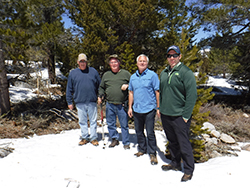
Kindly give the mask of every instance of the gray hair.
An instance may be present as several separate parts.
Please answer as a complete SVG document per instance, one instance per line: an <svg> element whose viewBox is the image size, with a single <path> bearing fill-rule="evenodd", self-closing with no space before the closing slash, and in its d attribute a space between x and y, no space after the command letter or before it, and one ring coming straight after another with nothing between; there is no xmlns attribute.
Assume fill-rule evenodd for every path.
<svg viewBox="0 0 250 188"><path fill-rule="evenodd" d="M142 56L146 57L147 61L147 63L149 63L149 59L148 56L144 55L146 54L141 54L136 58L136 62L138 62L139 58Z"/></svg>

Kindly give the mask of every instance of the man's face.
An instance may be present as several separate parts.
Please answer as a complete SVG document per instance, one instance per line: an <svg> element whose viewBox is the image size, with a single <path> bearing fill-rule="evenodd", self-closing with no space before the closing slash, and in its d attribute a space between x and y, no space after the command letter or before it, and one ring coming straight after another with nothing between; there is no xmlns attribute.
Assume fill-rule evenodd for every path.
<svg viewBox="0 0 250 188"><path fill-rule="evenodd" d="M79 69L81 70L85 70L87 66L87 61L83 60L79 60L81 61L78 61Z"/></svg>
<svg viewBox="0 0 250 188"><path fill-rule="evenodd" d="M115 58L111 58L109 62L110 67L113 73L114 71L115 73L119 71L120 69L120 64L119 60L118 60Z"/></svg>
<svg viewBox="0 0 250 188"><path fill-rule="evenodd" d="M140 73L141 73L146 70L148 65L147 58L144 56L140 56L137 62L138 69Z"/></svg>
<svg viewBox="0 0 250 188"><path fill-rule="evenodd" d="M181 58L181 54L177 54L174 50L170 50L167 55L167 59L170 66L172 68L177 64L178 64Z"/></svg>

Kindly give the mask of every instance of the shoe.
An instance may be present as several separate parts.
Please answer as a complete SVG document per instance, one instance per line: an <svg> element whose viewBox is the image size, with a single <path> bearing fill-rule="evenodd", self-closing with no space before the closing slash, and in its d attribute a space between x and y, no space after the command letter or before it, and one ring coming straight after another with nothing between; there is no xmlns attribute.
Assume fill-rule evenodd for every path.
<svg viewBox="0 0 250 188"><path fill-rule="evenodd" d="M138 157L139 157L145 154L145 153L138 151L140 152L135 153L134 155Z"/></svg>
<svg viewBox="0 0 250 188"><path fill-rule="evenodd" d="M190 174L184 174L182 178L181 177L181 182L185 182L192 179L192 174L188 175Z"/></svg>
<svg viewBox="0 0 250 188"><path fill-rule="evenodd" d="M163 171L173 170L177 171L181 171L181 166L176 166L178 167L173 166L170 164L166 165L162 165L161 167Z"/></svg>
<svg viewBox="0 0 250 188"><path fill-rule="evenodd" d="M89 143L89 141L85 139L82 139L79 143L80 146L85 145L88 143Z"/></svg>
<svg viewBox="0 0 250 188"><path fill-rule="evenodd" d="M97 140L95 139L96 140L92 140L91 143L92 144L95 146L98 146L99 144Z"/></svg>
<svg viewBox="0 0 250 188"><path fill-rule="evenodd" d="M112 141L112 143L108 146L111 148L116 146L119 145L119 141L113 138Z"/></svg>
<svg viewBox="0 0 250 188"><path fill-rule="evenodd" d="M130 149L130 146L129 145L125 145L123 146L125 150Z"/></svg>
<svg viewBox="0 0 250 188"><path fill-rule="evenodd" d="M150 160L152 165L154 165L158 164L158 162L157 158L155 154L150 154Z"/></svg>

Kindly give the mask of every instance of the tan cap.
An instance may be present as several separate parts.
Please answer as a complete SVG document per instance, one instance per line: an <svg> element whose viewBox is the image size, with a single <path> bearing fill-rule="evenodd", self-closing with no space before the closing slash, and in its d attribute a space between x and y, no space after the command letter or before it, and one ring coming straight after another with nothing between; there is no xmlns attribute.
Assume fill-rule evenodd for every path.
<svg viewBox="0 0 250 188"><path fill-rule="evenodd" d="M83 53L82 53L78 55L78 61L84 60L87 61L87 56Z"/></svg>
<svg viewBox="0 0 250 188"><path fill-rule="evenodd" d="M110 60L112 58L114 58L121 62L121 60L117 54L114 54L109 56L107 62L108 60L108 64Z"/></svg>

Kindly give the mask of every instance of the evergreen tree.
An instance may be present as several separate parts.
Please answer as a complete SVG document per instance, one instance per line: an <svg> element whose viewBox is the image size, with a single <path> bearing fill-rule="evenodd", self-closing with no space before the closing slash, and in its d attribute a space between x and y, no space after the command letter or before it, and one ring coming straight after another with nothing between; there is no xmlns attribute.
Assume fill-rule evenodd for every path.
<svg viewBox="0 0 250 188"><path fill-rule="evenodd" d="M250 84L250 71L249 67L250 45L250 17L249 19L250 11L250 1L240 0L241 1L223 0L220 1L216 0L202 0L198 7L196 6L197 13L200 13L200 18L204 26L204 31L210 31L212 30L216 31L216 35L203 41L203 44L210 45L211 47L218 48L221 50L231 50L237 47L239 53L235 55L238 64L237 69L234 73L233 76L239 80L243 80L245 85L249 88ZM248 92L250 96L250 90L248 88ZM248 99L249 97L245 98Z"/></svg>
<svg viewBox="0 0 250 188"><path fill-rule="evenodd" d="M5 20L6 22L6 17L7 17L12 14L12 9L10 3L8 2L1 1L0 4L1 9L0 10L0 116L1 116L9 112L10 110L10 101L9 96L8 83L5 66L5 60L3 44L4 36L3 32L6 25Z"/></svg>
<svg viewBox="0 0 250 188"><path fill-rule="evenodd" d="M56 82L55 69L55 63L57 59L56 57L58 53L59 55L60 43L61 39L64 35L64 28L62 22L61 24L62 15L64 12L63 4L63 0L32 0L32 12L34 21L37 23L36 28L36 34L34 37L36 44L37 45L43 50L46 55L45 59L42 61L46 61L47 63L48 70L49 76L51 83L55 83Z"/></svg>
<svg viewBox="0 0 250 188"><path fill-rule="evenodd" d="M118 55L125 54L129 55L134 54L135 57L142 53L150 57L150 68L156 71L164 65L166 48L174 42L180 35L181 27L188 27L190 38L194 35L198 26L192 22L193 18L189 19L187 6L185 4L185 0L164 1L152 0L109 0L105 1L99 0L92 1L86 0L66 0L66 8L69 12L74 24L76 24L82 35L82 51L86 53L94 63L93 67L98 68L101 66L107 69L108 65L105 60L110 54L117 53ZM129 57L122 56L122 60L128 64ZM134 66L135 60L131 60L129 64ZM128 47L132 52L128 54ZM132 67L131 71L135 69Z"/></svg>
<svg viewBox="0 0 250 188"><path fill-rule="evenodd" d="M222 74L225 79L226 77L226 73L233 73L233 72L239 65L239 64L235 62L235 54L236 56L238 51L236 46L233 50L231 50L227 49L223 50L213 47L215 48L211 48L211 50L208 54L209 61L212 68L210 71L211 74L216 75Z"/></svg>
<svg viewBox="0 0 250 188"><path fill-rule="evenodd" d="M84 49L83 51L90 57L91 61L95 63L93 66L98 69L100 65L105 69L109 66L105 61L110 54L118 53L118 55L123 54L129 55L134 53L135 57L143 52L143 47L146 46L147 41L151 38L155 30L159 29L159 23L163 17L158 8L158 1L154 0L149 1L133 0L121 1L123 0L109 0L105 1L99 0L92 1L84 0L69 0L65 1L67 5L66 6L70 13L70 16L75 24L82 30L82 41ZM129 57L123 56L122 61L128 62ZM128 64L134 63L135 59ZM132 51L128 53L131 49Z"/></svg>
<svg viewBox="0 0 250 188"><path fill-rule="evenodd" d="M3 51L2 46L2 40L0 36L0 115L1 117L4 113L5 114L10 111L10 103L9 96L8 83L6 73L4 59Z"/></svg>

